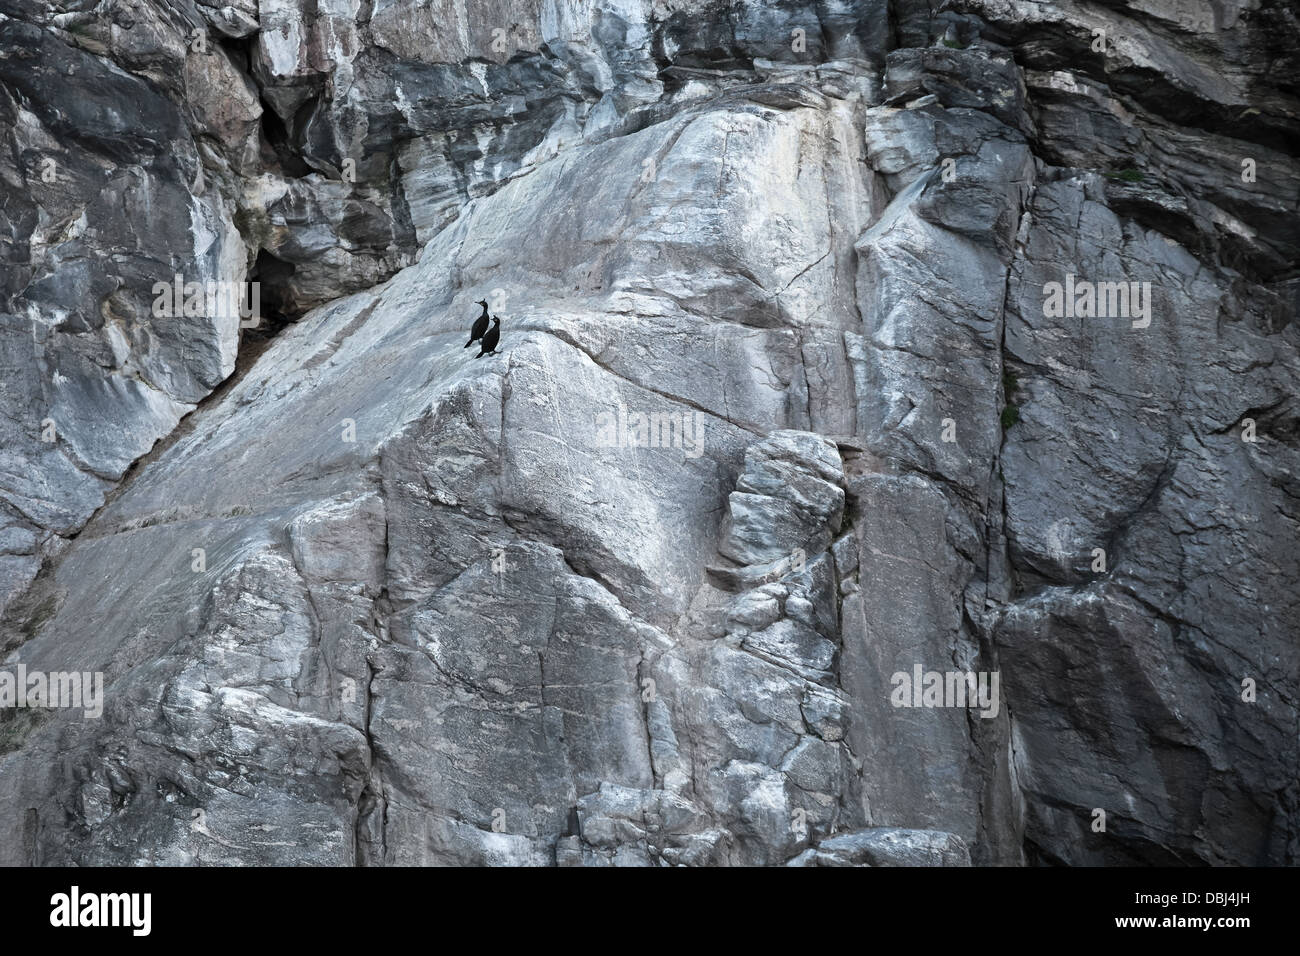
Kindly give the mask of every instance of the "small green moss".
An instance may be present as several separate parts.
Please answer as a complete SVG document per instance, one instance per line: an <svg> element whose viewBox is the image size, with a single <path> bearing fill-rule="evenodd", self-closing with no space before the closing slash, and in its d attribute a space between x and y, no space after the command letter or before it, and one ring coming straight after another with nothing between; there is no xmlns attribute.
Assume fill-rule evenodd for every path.
<svg viewBox="0 0 1300 956"><path fill-rule="evenodd" d="M38 709L6 710L4 719L0 719L0 754L10 753L21 749L24 742L28 735L47 718L49 711L39 708Z"/></svg>
<svg viewBox="0 0 1300 956"><path fill-rule="evenodd" d="M1003 410L1001 416L1001 423L1004 431L1010 428L1019 421L1020 417L1018 407L1013 404L1008 404Z"/></svg>
<svg viewBox="0 0 1300 956"><path fill-rule="evenodd" d="M968 45L955 41L949 40L945 38L942 41L945 46L954 49L966 49Z"/></svg>
<svg viewBox="0 0 1300 956"><path fill-rule="evenodd" d="M1142 181L1145 175L1139 170L1131 167L1115 172L1109 172L1105 174L1109 179L1133 183Z"/></svg>
<svg viewBox="0 0 1300 956"><path fill-rule="evenodd" d="M1012 370L1004 370L1002 378L1002 382L1005 395L1009 396L1017 391L1018 387L1018 376Z"/></svg>

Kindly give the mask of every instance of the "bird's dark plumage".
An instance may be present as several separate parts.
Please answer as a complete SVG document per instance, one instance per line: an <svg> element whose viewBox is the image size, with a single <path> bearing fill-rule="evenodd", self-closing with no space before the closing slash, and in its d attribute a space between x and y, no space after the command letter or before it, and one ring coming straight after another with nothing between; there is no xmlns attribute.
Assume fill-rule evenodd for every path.
<svg viewBox="0 0 1300 956"><path fill-rule="evenodd" d="M493 316L493 326L483 335L481 345L481 351L475 358L481 357L486 354L495 354L500 335L500 318Z"/></svg>
<svg viewBox="0 0 1300 956"><path fill-rule="evenodd" d="M477 340L482 338L488 327L489 318L488 311L488 303L484 300L478 300L478 304L482 305L482 313L475 321L472 327L471 336L469 340L464 347L468 348Z"/></svg>

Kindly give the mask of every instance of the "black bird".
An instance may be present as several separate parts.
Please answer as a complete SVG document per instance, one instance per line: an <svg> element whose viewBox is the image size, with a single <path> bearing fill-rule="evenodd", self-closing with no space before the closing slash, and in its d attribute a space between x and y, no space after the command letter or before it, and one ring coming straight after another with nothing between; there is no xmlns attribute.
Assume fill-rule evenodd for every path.
<svg viewBox="0 0 1300 956"><path fill-rule="evenodd" d="M500 318L493 316L493 325L482 337L480 353L475 358L481 357L488 354L495 354L500 335Z"/></svg>
<svg viewBox="0 0 1300 956"><path fill-rule="evenodd" d="M465 348L469 347L477 340L482 338L488 327L489 320L488 309L488 304L486 300L478 300L478 304L482 305L482 313L475 321L472 327L470 340L466 343Z"/></svg>

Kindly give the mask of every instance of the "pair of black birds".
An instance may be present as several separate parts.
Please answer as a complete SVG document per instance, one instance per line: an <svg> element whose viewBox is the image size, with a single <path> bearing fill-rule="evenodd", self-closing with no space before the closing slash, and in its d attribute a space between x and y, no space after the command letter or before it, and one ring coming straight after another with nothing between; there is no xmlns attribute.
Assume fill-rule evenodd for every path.
<svg viewBox="0 0 1300 956"><path fill-rule="evenodd" d="M486 300L477 300L482 307L482 314L477 318L472 327L470 339L464 347L468 348L476 342L481 340L481 349L476 358L486 355L495 354L500 335L500 318L492 316L493 325L489 328L489 315L488 304Z"/></svg>

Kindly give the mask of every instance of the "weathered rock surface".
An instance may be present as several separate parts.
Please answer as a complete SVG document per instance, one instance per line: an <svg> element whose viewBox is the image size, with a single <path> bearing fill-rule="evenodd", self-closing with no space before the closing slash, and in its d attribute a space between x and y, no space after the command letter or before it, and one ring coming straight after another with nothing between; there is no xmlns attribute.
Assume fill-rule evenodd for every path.
<svg viewBox="0 0 1300 956"><path fill-rule="evenodd" d="M1297 250L1300 24L1281 4L1055 3L739 2L168 3L107 0L93 7L10 0L0 18L0 257L0 638L7 670L103 672L103 717L72 708L0 710L0 863L678 865L1275 864L1300 862L1300 607ZM241 334L238 316L158 317L150 288L173 278L262 283L263 324ZM1122 309L1049 309L1049 285L1124 282ZM485 296L503 321L500 354L478 360L465 333Z"/></svg>
<svg viewBox="0 0 1300 956"><path fill-rule="evenodd" d="M795 866L970 866L969 854L963 842L952 835L936 831L881 828L837 835L823 840L816 848L805 851L787 865Z"/></svg>

